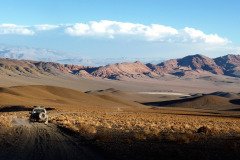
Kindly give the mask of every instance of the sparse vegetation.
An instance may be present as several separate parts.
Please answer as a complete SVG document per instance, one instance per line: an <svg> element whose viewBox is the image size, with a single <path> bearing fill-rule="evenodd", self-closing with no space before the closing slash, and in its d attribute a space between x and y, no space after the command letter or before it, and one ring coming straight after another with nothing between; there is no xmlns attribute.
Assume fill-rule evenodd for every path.
<svg viewBox="0 0 240 160"><path fill-rule="evenodd" d="M13 117L12 116L8 116L4 114L1 114L0 117L0 127L12 127L12 119Z"/></svg>
<svg viewBox="0 0 240 160"><path fill-rule="evenodd" d="M51 122L60 126L71 130L78 133L86 139L91 144L103 153L110 159L122 159L127 156L130 159L159 159L159 156L165 159L189 159L186 157L194 157L194 159L210 159L205 157L206 156L213 157L213 159L229 158L233 154L239 153L239 145L240 129L239 125L240 119L224 117L184 115L166 114L156 111L157 112L136 111L138 112L128 111L118 112L90 111L91 110L74 113L69 113L53 116L51 118ZM209 152L209 150L216 150L213 152ZM232 158L234 159L238 156Z"/></svg>
<svg viewBox="0 0 240 160"><path fill-rule="evenodd" d="M159 107L149 107L128 102L123 99L112 98L109 94L112 90L107 92L107 97L96 96L58 87L44 86L19 86L21 87L2 88L2 105L0 115L0 131L2 137L7 137L10 132L9 137L18 137L27 130L39 134L29 138L33 141L33 147L35 144L34 140L42 135L44 143L53 145L54 135L55 134L70 136L74 143L79 140L80 145L92 147L98 151L109 159L145 159L159 159L159 156L165 159L210 159L207 157L214 157L211 159L228 159L233 157L231 156L240 154L240 128L239 124L238 111L229 111L204 109L174 107L157 108ZM45 126L41 126L41 124L31 124L28 120L29 115L28 111L32 105L31 103L36 103L51 107L49 111L49 124ZM114 95L126 96L127 94L114 92ZM25 143L25 134L22 138L22 142ZM47 139L50 133L51 140ZM6 144L3 138L2 145ZM15 105L10 105L10 100ZM52 129L57 133L53 134ZM238 156L233 156L235 160ZM194 102L192 106L196 106ZM71 153L76 153L75 150ZM230 100L226 98L226 101Z"/></svg>
<svg viewBox="0 0 240 160"><path fill-rule="evenodd" d="M119 140L162 140L177 141L186 143L204 138L217 137L223 137L240 136L239 119L233 118L213 117L195 116L173 115L169 115L158 113L150 113L116 112L103 112L93 111L91 112L87 112L73 113L63 114L59 116L52 116L50 121L56 124L73 130L80 133L87 138L92 138L107 141L111 141L116 138Z"/></svg>

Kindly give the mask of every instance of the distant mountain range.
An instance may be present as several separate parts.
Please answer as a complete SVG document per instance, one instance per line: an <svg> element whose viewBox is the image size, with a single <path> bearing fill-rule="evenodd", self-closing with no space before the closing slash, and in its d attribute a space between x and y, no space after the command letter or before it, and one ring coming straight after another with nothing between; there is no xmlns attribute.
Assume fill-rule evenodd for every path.
<svg viewBox="0 0 240 160"><path fill-rule="evenodd" d="M55 62L63 64L86 65L84 66L103 66L109 64L124 62L128 62L141 61L144 63L151 63L156 64L161 62L165 59L159 58L131 58L127 57L113 58L85 58L78 56L72 56L75 54L71 54L53 50L36 48L24 47L9 46L5 45L0 45L0 58L7 58L21 60L31 60L38 61Z"/></svg>
<svg viewBox="0 0 240 160"><path fill-rule="evenodd" d="M63 64L52 62L35 61L27 60L18 60L2 58L0 60L0 74L15 75L31 76L46 75L51 75L55 76L62 75L72 75L77 77L92 78L100 78L116 80L135 79L158 79L165 76L185 77L190 78L197 78L202 76L221 75L235 77L240 77L240 55L228 55L212 59L208 57L201 55L198 54L194 55L190 55L182 58L169 60L156 64L149 63L145 64L139 61L134 62L130 62L116 63L98 67L91 66L77 65Z"/></svg>

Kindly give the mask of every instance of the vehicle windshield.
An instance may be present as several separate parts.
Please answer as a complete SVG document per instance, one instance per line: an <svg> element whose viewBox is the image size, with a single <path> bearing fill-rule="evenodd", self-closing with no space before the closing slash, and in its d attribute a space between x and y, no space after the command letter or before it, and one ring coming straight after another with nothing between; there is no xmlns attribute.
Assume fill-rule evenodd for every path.
<svg viewBox="0 0 240 160"><path fill-rule="evenodd" d="M45 112L45 110L44 109L36 108L38 109L33 109L33 112L38 113Z"/></svg>

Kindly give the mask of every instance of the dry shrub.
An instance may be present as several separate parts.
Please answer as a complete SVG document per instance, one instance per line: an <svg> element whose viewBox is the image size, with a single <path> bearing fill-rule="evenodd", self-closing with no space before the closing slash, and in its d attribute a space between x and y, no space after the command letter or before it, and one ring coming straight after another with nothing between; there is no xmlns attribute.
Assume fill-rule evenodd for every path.
<svg viewBox="0 0 240 160"><path fill-rule="evenodd" d="M62 116L55 116L51 117L50 122L53 123L54 123L63 127L65 127L79 133L85 137L89 139L95 138L94 137L97 132L96 127L92 125L89 125L84 123L80 123L77 118L74 118L70 116L66 116L60 115Z"/></svg>
<svg viewBox="0 0 240 160"><path fill-rule="evenodd" d="M114 113L107 111L106 112L98 110L99 111L93 110L95 111L85 111L74 113L69 113L64 115L52 116L51 115L50 122L57 124L70 129L74 131L79 133L85 137L91 139L93 138L97 140L106 141L130 141L139 140L144 141L151 140L155 140L162 141L160 140L172 141L182 143L188 143L202 139L210 138L215 136L236 135L240 135L240 128L238 125L240 120L221 117L217 118L216 117L196 116L168 115L159 113L127 112L122 112Z"/></svg>
<svg viewBox="0 0 240 160"><path fill-rule="evenodd" d="M93 139L95 136L97 132L97 131L96 127L92 126L93 125L80 124L76 127L78 128L78 132L82 134L82 135L88 139Z"/></svg>
<svg viewBox="0 0 240 160"><path fill-rule="evenodd" d="M98 126L98 131L95 138L98 140L106 142L110 142L114 140L115 137L117 137L116 132L112 131L112 130L102 126L100 126L99 128Z"/></svg>
<svg viewBox="0 0 240 160"><path fill-rule="evenodd" d="M164 132L166 133L162 133L160 137L161 137L161 140L173 142L180 143L180 144L183 143L189 143L194 141L198 141L199 139L199 137L197 135L193 134L182 133L178 133Z"/></svg>
<svg viewBox="0 0 240 160"><path fill-rule="evenodd" d="M5 115L1 115L0 118L0 126L5 127L12 127L12 117L10 116Z"/></svg>
<svg viewBox="0 0 240 160"><path fill-rule="evenodd" d="M206 126L203 126L197 129L197 133L204 134L211 134L211 132L212 132L210 128Z"/></svg>

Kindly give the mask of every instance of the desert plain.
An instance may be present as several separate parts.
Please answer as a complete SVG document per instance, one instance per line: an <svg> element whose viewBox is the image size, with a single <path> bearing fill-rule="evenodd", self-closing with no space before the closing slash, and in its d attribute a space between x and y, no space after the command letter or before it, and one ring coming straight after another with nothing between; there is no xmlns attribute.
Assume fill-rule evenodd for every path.
<svg viewBox="0 0 240 160"><path fill-rule="evenodd" d="M239 91L240 79L231 77L217 75L210 78L194 79L178 78L180 79L166 78L159 80L121 80L89 79L72 76L58 76L44 75L35 77L18 75L1 75L0 84L0 129L1 159L120 159L217 159L239 159L240 147L240 96ZM30 123L28 119L33 106L42 106L47 109L49 116L49 121L47 125L40 123Z"/></svg>

